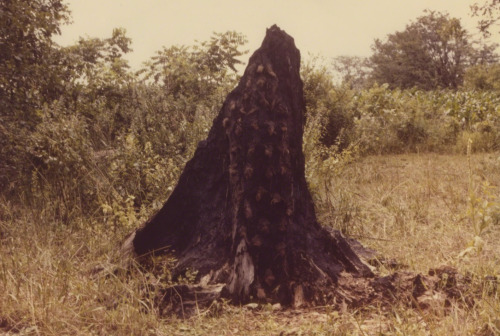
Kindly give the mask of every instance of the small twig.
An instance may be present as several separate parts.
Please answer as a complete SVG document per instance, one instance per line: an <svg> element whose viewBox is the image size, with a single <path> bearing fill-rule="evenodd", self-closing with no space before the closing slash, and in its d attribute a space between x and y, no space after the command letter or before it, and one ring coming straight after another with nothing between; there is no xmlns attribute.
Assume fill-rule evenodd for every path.
<svg viewBox="0 0 500 336"><path fill-rule="evenodd" d="M381 238L365 236L361 235L349 235L349 237L359 239L366 239L375 240L391 242L395 242L395 240Z"/></svg>
<svg viewBox="0 0 500 336"><path fill-rule="evenodd" d="M170 288L175 292L175 293L178 297L180 301L180 305L181 305L183 319L186 319L184 308L183 298L182 297L178 291L176 289L174 285L173 287Z"/></svg>

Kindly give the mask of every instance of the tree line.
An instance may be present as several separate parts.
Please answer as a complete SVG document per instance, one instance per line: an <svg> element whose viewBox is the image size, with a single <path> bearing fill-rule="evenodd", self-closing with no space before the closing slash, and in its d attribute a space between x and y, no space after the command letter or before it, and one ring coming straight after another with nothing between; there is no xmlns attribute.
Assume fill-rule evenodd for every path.
<svg viewBox="0 0 500 336"><path fill-rule="evenodd" d="M416 88L425 90L446 89L457 89L465 84L475 89L488 89L497 88L500 71L498 64L499 58L496 52L497 44L488 44L480 40L474 40L471 35L462 25L459 19L450 17L449 14L426 10L424 14L406 26L404 30L389 34L385 39L376 39L372 47L372 56L365 58L344 56L336 57L333 62L334 69L340 74L342 82L347 83L356 88L365 88L377 83L381 84L386 83L392 88Z"/></svg>

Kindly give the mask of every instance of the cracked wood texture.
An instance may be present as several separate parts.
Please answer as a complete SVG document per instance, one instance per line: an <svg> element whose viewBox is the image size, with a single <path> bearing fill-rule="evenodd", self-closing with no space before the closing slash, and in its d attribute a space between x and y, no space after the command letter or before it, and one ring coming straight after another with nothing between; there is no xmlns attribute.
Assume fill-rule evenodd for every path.
<svg viewBox="0 0 500 336"><path fill-rule="evenodd" d="M176 256L178 262L174 271L179 275L189 269L198 271L197 279L204 284L225 284L222 294L239 303L251 301L276 302L286 305L320 304L328 301L342 273L356 277L372 275L368 267L361 261L348 242L340 233L322 228L317 221L312 200L305 178L304 156L302 152L302 142L305 106L303 95L303 84L300 77L300 52L295 46L293 38L275 25L268 29L261 47L252 55L242 78L237 86L227 97L206 139L199 144L193 158L187 163L175 189L161 210L139 229L131 239L136 255L143 255L153 252L168 251Z"/></svg>

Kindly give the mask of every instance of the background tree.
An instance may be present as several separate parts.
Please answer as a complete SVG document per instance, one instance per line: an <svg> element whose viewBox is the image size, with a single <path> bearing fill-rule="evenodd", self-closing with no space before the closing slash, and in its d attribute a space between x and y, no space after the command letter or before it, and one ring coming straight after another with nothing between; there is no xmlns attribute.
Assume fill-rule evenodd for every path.
<svg viewBox="0 0 500 336"><path fill-rule="evenodd" d="M103 142L107 143L122 130L130 128L130 109L137 105L137 96L133 93L137 86L136 76L131 72L127 60L123 57L131 50L131 39L126 36L126 31L122 28L115 28L109 38L80 38L76 45L60 48L61 61L63 65L65 91L59 96L68 111L86 118L91 132L97 138L104 135ZM96 126L101 132L100 136L96 136ZM102 120L105 116L109 117L105 125Z"/></svg>
<svg viewBox="0 0 500 336"><path fill-rule="evenodd" d="M332 63L332 67L334 71L334 76L338 77L341 84L348 85L350 88L358 90L365 88L367 85L368 76L370 71L369 63L368 59L363 57L357 56L351 56L344 55L333 58Z"/></svg>
<svg viewBox="0 0 500 336"><path fill-rule="evenodd" d="M146 65L140 72L144 81L153 80L154 84L159 85L166 99L175 101L179 112L187 112L186 116L191 120L199 107L199 98L203 96L205 108L211 108L215 104L220 104L228 90L235 84L238 77L237 72L237 66L242 63L238 58L247 52L239 50L247 41L244 35L233 31L222 33L214 33L209 41L199 42L193 46L173 46L159 51ZM213 99L204 99L212 96Z"/></svg>
<svg viewBox="0 0 500 336"><path fill-rule="evenodd" d="M18 1L0 1L0 189L7 190L12 190L18 181L19 175L26 172L26 164L28 160L24 157L26 137L40 119L39 111L44 104L57 98L63 90L60 75L60 59L57 47L52 40L52 36L60 33L60 25L68 21L68 9L62 0L18 0Z"/></svg>
<svg viewBox="0 0 500 336"><path fill-rule="evenodd" d="M482 3L477 2L470 6L472 11L473 16L479 17L478 27L482 33L486 36L491 35L491 31L492 26L499 26L500 16L500 0L489 0L481 4Z"/></svg>
<svg viewBox="0 0 500 336"><path fill-rule="evenodd" d="M392 88L406 88L415 87L428 90L438 88L450 88L455 89L462 83L464 71L471 61L472 47L469 34L462 26L459 19L453 18L446 14L430 11L426 11L426 15L420 17L414 22L408 25L405 30L388 35L386 42L376 39L372 49L374 53L370 59L373 69L372 76L373 80L381 84L386 82Z"/></svg>
<svg viewBox="0 0 500 336"><path fill-rule="evenodd" d="M500 92L500 64L479 64L468 68L464 76L464 88L472 90L480 90L493 91Z"/></svg>
<svg viewBox="0 0 500 336"><path fill-rule="evenodd" d="M131 39L127 37L125 29L121 28L114 29L110 38L101 39L97 38L80 38L76 44L65 48L61 48L62 59L64 64L65 78L67 80L66 87L68 98L72 100L74 104L77 104L79 99L88 100L95 100L104 95L108 100L110 106L127 97L115 92L131 81L133 77L129 70L130 68L123 56L127 53L131 51Z"/></svg>
<svg viewBox="0 0 500 336"><path fill-rule="evenodd" d="M24 114L22 119L28 122L33 118L34 109L39 108L44 102L57 96L59 87L57 81L58 57L54 57L57 52L56 44L52 41L52 36L60 33L60 25L68 20L68 10L61 0L21 0L19 1L1 1L0 6L0 104L2 108L2 115Z"/></svg>

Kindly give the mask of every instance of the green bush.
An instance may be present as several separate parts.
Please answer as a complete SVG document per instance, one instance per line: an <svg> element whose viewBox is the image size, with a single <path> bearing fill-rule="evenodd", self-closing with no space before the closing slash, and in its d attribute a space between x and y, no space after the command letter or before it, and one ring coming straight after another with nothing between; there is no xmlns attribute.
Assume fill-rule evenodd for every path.
<svg viewBox="0 0 500 336"><path fill-rule="evenodd" d="M58 218L64 221L69 220L74 215L79 215L95 206L95 188L89 175L91 175L94 165L92 147L88 133L87 124L81 116L66 113L65 109L57 102L51 106L43 108L41 120L28 140L27 149L30 159L27 163L32 167L31 184L31 193L27 196L34 204L54 210Z"/></svg>
<svg viewBox="0 0 500 336"><path fill-rule="evenodd" d="M443 152L464 151L463 138L472 134L476 141L475 150L491 151L500 149L500 143L498 135L500 130L500 95L493 92L465 91L445 91L391 90L386 86L375 86L370 89L355 93L350 101L344 107L347 111L344 115L353 117L353 123L343 122L343 125L353 125L345 130L344 136L348 143L357 143L364 154L401 153L405 152L428 151Z"/></svg>

